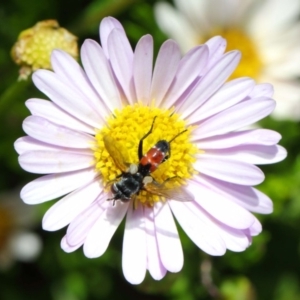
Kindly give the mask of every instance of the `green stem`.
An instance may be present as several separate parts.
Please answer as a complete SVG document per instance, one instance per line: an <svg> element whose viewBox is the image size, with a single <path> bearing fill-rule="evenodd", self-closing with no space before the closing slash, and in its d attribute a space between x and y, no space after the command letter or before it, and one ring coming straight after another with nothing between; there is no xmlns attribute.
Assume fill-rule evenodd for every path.
<svg viewBox="0 0 300 300"><path fill-rule="evenodd" d="M18 81L11 85L4 91L0 97L0 115L4 115L3 114L9 106L14 104L17 98L19 98L31 82L31 80L30 79L26 80Z"/></svg>

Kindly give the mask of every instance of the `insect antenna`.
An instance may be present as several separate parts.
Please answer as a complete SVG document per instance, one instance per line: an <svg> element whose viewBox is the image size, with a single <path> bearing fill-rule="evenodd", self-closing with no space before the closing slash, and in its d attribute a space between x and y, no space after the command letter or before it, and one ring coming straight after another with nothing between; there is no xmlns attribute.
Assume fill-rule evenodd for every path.
<svg viewBox="0 0 300 300"><path fill-rule="evenodd" d="M173 137L169 142L170 143L174 140L179 136L188 130L186 129L182 131Z"/></svg>

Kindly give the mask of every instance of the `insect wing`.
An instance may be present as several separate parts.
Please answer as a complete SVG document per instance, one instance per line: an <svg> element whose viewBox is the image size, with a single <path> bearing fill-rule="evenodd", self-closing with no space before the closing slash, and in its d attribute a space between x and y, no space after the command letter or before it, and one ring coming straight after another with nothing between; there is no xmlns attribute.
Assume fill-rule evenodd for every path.
<svg viewBox="0 0 300 300"><path fill-rule="evenodd" d="M122 146L109 135L105 135L103 138L104 143L105 147L109 154L113 159L116 165L122 172L126 172L129 166L129 163L126 163L126 154Z"/></svg>
<svg viewBox="0 0 300 300"><path fill-rule="evenodd" d="M190 193L182 186L170 186L171 184L171 180L170 180L165 183L160 184L154 181L154 182L149 183L144 186L144 189L153 194L159 195L171 200L174 200L184 202L192 201L194 200L194 196Z"/></svg>

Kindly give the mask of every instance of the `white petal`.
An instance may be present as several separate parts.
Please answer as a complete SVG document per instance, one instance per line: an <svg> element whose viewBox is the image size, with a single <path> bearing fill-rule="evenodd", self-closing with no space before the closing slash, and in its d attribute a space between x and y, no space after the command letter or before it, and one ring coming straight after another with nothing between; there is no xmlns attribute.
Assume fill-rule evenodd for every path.
<svg viewBox="0 0 300 300"><path fill-rule="evenodd" d="M126 34L123 28L123 27L120 22L116 19L112 17L106 17L104 18L103 18L100 24L99 32L101 41L102 47L107 58L109 58L109 54L110 54L108 50L107 41L108 37L113 30L115 29L119 29L125 36ZM130 51L126 54L129 56L131 55Z"/></svg>
<svg viewBox="0 0 300 300"><path fill-rule="evenodd" d="M41 177L36 179L25 185L21 191L21 197L23 201L27 204L36 204L51 200L60 197L69 193L92 181L97 175L97 174L93 168L92 168L66 173L56 174L52 174Z"/></svg>
<svg viewBox="0 0 300 300"><path fill-rule="evenodd" d="M277 144L281 138L280 134L274 131L266 129L256 129L252 130L247 130L235 132L227 133L223 135L219 135L215 137L208 138L201 140L196 144L198 148L202 150L211 149L224 149L241 145L262 145L269 146ZM192 137L191 140L192 140L196 137Z"/></svg>
<svg viewBox="0 0 300 300"><path fill-rule="evenodd" d="M275 107L275 101L271 99L262 97L262 98L251 99L249 100L243 101L209 118L202 123L193 133L200 139L222 134L239 129L252 124L268 115L272 112Z"/></svg>
<svg viewBox="0 0 300 300"><path fill-rule="evenodd" d="M101 194L102 188L100 185L99 180L96 180L89 184L79 189L68 195L60 200L49 209L46 213L43 219L43 230L53 231L58 230L64 227L70 223L77 216L82 212Z"/></svg>
<svg viewBox="0 0 300 300"><path fill-rule="evenodd" d="M162 265L159 253L158 244L156 237L155 227L154 220L154 214L153 209L154 208L150 207L149 208L145 206L144 209L144 216L146 236L147 250L147 267L152 277L156 280L160 280L165 276L167 271L165 267Z"/></svg>
<svg viewBox="0 0 300 300"><path fill-rule="evenodd" d="M262 225L261 224L258 220L259 219L255 218L255 221L253 225L249 228L249 232L251 236L256 236L261 233L262 229Z"/></svg>
<svg viewBox="0 0 300 300"><path fill-rule="evenodd" d="M156 60L154 69L153 74L151 89L151 100L155 100L155 106L159 107L171 84L176 74L178 67L180 59L181 54L178 46L175 42L171 40L166 40L168 41L164 42L160 49Z"/></svg>
<svg viewBox="0 0 300 300"><path fill-rule="evenodd" d="M195 197L195 202L197 203L206 211L212 216L219 221L230 227L237 229L246 229L250 227L254 222L254 216L245 209L233 202L228 199L223 195L213 190L199 182L190 181L187 189L195 195L200 195L197 197Z"/></svg>
<svg viewBox="0 0 300 300"><path fill-rule="evenodd" d="M71 152L81 154L87 154L91 153L91 151L86 149L78 149L66 147L61 147L42 142L35 139L29 136L18 138L14 144L14 146L18 154L22 154L41 150L55 153L60 152Z"/></svg>
<svg viewBox="0 0 300 300"><path fill-rule="evenodd" d="M108 203L105 201L107 197L106 193L102 193L96 200L73 220L69 225L67 231L66 238L68 245L72 246L81 245L83 244L89 232L95 223L108 206Z"/></svg>
<svg viewBox="0 0 300 300"><path fill-rule="evenodd" d="M170 108L177 102L183 100L190 89L192 89L196 82L196 80L200 80L200 75L207 63L209 52L207 46L198 46L200 47L195 47L191 50L180 60L177 72L172 84L163 102L163 106Z"/></svg>
<svg viewBox="0 0 300 300"><path fill-rule="evenodd" d="M180 107L177 108L177 111L182 114L181 118L187 118L191 114L199 107L214 93L220 88L229 77L237 66L241 56L240 52L236 51L232 51L225 54L203 77L199 82L195 88L183 103Z"/></svg>
<svg viewBox="0 0 300 300"><path fill-rule="evenodd" d="M134 88L134 84L132 79L133 73L133 54L128 57L127 53L132 51L130 44L127 38L124 34L122 30L118 29L113 29L108 38L108 49L110 57L110 62L112 66L114 73L120 84L127 98L128 103L132 104L136 102L136 97Z"/></svg>
<svg viewBox="0 0 300 300"><path fill-rule="evenodd" d="M23 122L23 130L30 136L40 141L54 145L64 147L71 147L85 149L90 149L95 143L95 138L90 135L73 130L61 125L57 125L48 120L41 117L35 116L28 116Z"/></svg>
<svg viewBox="0 0 300 300"><path fill-rule="evenodd" d="M59 125L63 125L74 130L85 132L91 134L95 134L95 131L93 127L91 127L77 119L61 109L56 105L53 102L45 100L32 98L32 99L27 100L25 104L30 111L32 115L42 117L50 121Z"/></svg>
<svg viewBox="0 0 300 300"><path fill-rule="evenodd" d="M272 85L268 83L263 83L261 84L257 84L251 92L250 91L249 97L254 98L265 97L272 98L272 97L274 93L274 89Z"/></svg>
<svg viewBox="0 0 300 300"><path fill-rule="evenodd" d="M175 223L168 204L159 202L154 205L154 215L156 236L158 244L159 252L162 264L168 271L173 272L178 272L182 269L183 263L183 255L182 248L180 240Z"/></svg>
<svg viewBox="0 0 300 300"><path fill-rule="evenodd" d="M66 236L64 236L61 241L61 244L60 245L63 250L68 253L74 252L75 251L79 248L80 248L82 244L77 244L79 245L73 246L69 245L66 239Z"/></svg>
<svg viewBox="0 0 300 300"><path fill-rule="evenodd" d="M185 18L176 10L169 4L165 2L157 2L154 7L154 11L157 23L160 27L166 34L180 43L181 50L186 53L191 47L196 46L198 38L197 32Z"/></svg>
<svg viewBox="0 0 300 300"><path fill-rule="evenodd" d="M122 267L124 275L127 281L133 284L140 284L144 280L146 272L146 255L147 251L146 246L146 240L145 227L143 213L143 208L141 204L134 210L130 206L127 213L126 222L123 242L122 261Z"/></svg>
<svg viewBox="0 0 300 300"><path fill-rule="evenodd" d="M150 92L152 75L153 55L153 39L151 35L146 35L141 38L136 46L134 55L133 64L133 75L137 100L146 103L150 103Z"/></svg>
<svg viewBox="0 0 300 300"><path fill-rule="evenodd" d="M189 116L187 125L195 123L222 111L240 102L247 97L253 89L255 85L254 79L246 78L240 78L233 80L226 83L201 106L201 107L196 110Z"/></svg>
<svg viewBox="0 0 300 300"><path fill-rule="evenodd" d="M209 156L212 160L214 156L216 160L225 158L237 160L242 162L246 162L249 164L254 164L258 165L263 164L272 164L281 161L286 158L287 154L286 150L282 147L278 145L269 146L257 145L243 145L239 146L221 150L222 149L216 150L207 150L203 155L202 153L201 158Z"/></svg>
<svg viewBox="0 0 300 300"><path fill-rule="evenodd" d="M222 239L215 229L212 228L212 226L208 226L202 219L197 217L194 213L185 206L185 204L180 202L172 200L168 202L176 218L180 225L193 242L200 248L205 252L211 255L223 255L226 251L226 246Z"/></svg>
<svg viewBox="0 0 300 300"><path fill-rule="evenodd" d="M215 65L216 62L220 60L226 49L227 43L227 41L223 38L220 36L216 36L211 38L205 43L209 48L209 60L207 65L205 69L207 71L206 72L211 69L212 66Z"/></svg>
<svg viewBox="0 0 300 300"><path fill-rule="evenodd" d="M32 173L43 174L56 173L60 173L78 170L88 168L94 165L94 158L92 153L88 152L72 152L62 151L58 152L54 151L45 151L39 150L37 151L27 152L19 156L19 163L23 169L27 171Z"/></svg>
<svg viewBox="0 0 300 300"><path fill-rule="evenodd" d="M223 195L228 199L236 203L241 206L250 211L259 213L264 214L270 214L273 210L273 204L270 198L258 190L254 188L247 186L240 185L226 182L201 174L201 175L196 176L196 181L200 182L207 186L211 189Z"/></svg>
<svg viewBox="0 0 300 300"><path fill-rule="evenodd" d="M92 40L85 40L82 46L81 51L81 57L82 63L89 79L95 89L108 109L112 112L117 108L121 108L122 105L120 97L112 71L108 61L104 54L102 49L99 44Z"/></svg>
<svg viewBox="0 0 300 300"><path fill-rule="evenodd" d="M194 202L189 202L183 203L189 210L195 214L197 218L202 220L204 223L204 227L209 228L209 233L211 232L215 234L211 237L210 236L206 239L213 245L221 241L214 241L214 236L217 236L217 238L222 240L221 246L224 247L224 244L228 250L239 252L245 250L249 245L249 240L245 233L241 230L232 228L218 221L202 209L198 204ZM218 255L222 254L222 252L217 252L212 255Z"/></svg>
<svg viewBox="0 0 300 300"><path fill-rule="evenodd" d="M73 57L67 53L61 50L54 50L51 55L51 61L53 69L58 77L59 78L71 87L71 88L82 100L84 99L92 107L94 112L100 117L103 121L109 112L106 108L101 98L97 94L83 69Z"/></svg>
<svg viewBox="0 0 300 300"><path fill-rule="evenodd" d="M260 3L260 4L247 25L249 33L258 39L262 39L267 38L271 35L275 35L282 30L284 30L289 24L297 19L299 14L300 6L300 2L297 0L281 1L283 0L267 0Z"/></svg>
<svg viewBox="0 0 300 300"><path fill-rule="evenodd" d="M85 123L92 127L101 128L103 121L100 116L96 113L94 109L89 102L87 98L80 95L53 72L46 70L38 70L32 75L32 79L37 88L45 94L56 104L61 108L80 120Z"/></svg>
<svg viewBox="0 0 300 300"><path fill-rule="evenodd" d="M121 201L117 201L113 207L111 201L106 210L99 218L91 229L87 236L86 240L83 247L85 256L91 258L95 258L101 256L106 250L112 237L125 215L127 211L128 207L130 203L122 203Z"/></svg>
<svg viewBox="0 0 300 300"><path fill-rule="evenodd" d="M239 161L220 156L218 157L204 153L198 155L198 160L194 164L194 168L201 173L205 174L218 179L228 182L245 185L256 185L260 183L264 180L264 175L262 171L257 167L247 162Z"/></svg>

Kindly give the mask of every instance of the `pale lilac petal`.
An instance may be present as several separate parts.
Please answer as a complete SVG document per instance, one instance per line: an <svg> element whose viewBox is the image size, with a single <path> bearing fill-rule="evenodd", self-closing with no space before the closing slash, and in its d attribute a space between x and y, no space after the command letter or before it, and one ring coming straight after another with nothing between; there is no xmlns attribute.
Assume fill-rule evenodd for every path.
<svg viewBox="0 0 300 300"><path fill-rule="evenodd" d="M70 253L75 251L79 248L80 248L82 244L78 244L75 246L73 246L69 245L66 239L66 236L64 236L61 241L61 244L60 245L63 250L67 253Z"/></svg>
<svg viewBox="0 0 300 300"><path fill-rule="evenodd" d="M129 42L127 37L123 33L120 29L113 29L108 38L108 49L110 57L110 62L112 66L114 73L120 84L129 104L132 104L136 102L136 97L134 88L133 75L133 53L129 58L127 53L132 50Z"/></svg>
<svg viewBox="0 0 300 300"><path fill-rule="evenodd" d="M286 158L288 152L284 148L278 145L269 146L259 145L244 145L225 149L211 150L206 150L204 154L201 155L201 159L207 156L211 159L217 159L215 160L226 158L243 162L246 162L250 164L254 164L258 165L265 164L271 164L279 162Z"/></svg>
<svg viewBox="0 0 300 300"><path fill-rule="evenodd" d="M153 56L153 39L151 35L146 35L141 38L137 44L135 50L133 62L133 75L136 94L138 101L141 101L147 105L150 101L150 94L152 74Z"/></svg>
<svg viewBox="0 0 300 300"><path fill-rule="evenodd" d="M160 280L165 276L167 271L165 267L162 265L159 253L158 244L156 237L155 227L154 220L154 214L153 209L154 208L145 206L144 209L144 218L146 235L147 251L147 268L152 277L156 280Z"/></svg>
<svg viewBox="0 0 300 300"><path fill-rule="evenodd" d="M246 229L250 227L254 222L254 216L245 209L233 202L229 200L223 195L213 190L199 182L191 181L188 186L189 191L198 196L195 197L195 202L197 203L206 211L212 216L219 221L230 227L238 229Z"/></svg>
<svg viewBox="0 0 300 300"><path fill-rule="evenodd" d="M28 152L41 151L39 150L56 153L57 152L72 152L82 154L90 154L91 152L90 150L82 149L78 149L67 147L61 147L42 142L35 139L29 136L25 136L18 139L16 141L14 145L15 149L16 149L17 153L21 155Z"/></svg>
<svg viewBox="0 0 300 300"><path fill-rule="evenodd" d="M108 37L110 34L114 29L118 29L122 31L125 36L126 34L123 27L120 22L116 19L111 17L106 17L104 18L103 18L100 24L99 32L100 36L101 44L104 52L107 58L109 58L110 52L109 54L107 43ZM131 53L127 54L130 55L130 54Z"/></svg>
<svg viewBox="0 0 300 300"><path fill-rule="evenodd" d="M180 60L177 72L172 84L163 102L164 107L171 108L175 103L179 101L183 101L190 89L194 86L196 81L200 79L200 75L207 63L209 53L208 52L208 46L200 46L194 48L190 51Z"/></svg>
<svg viewBox="0 0 300 300"><path fill-rule="evenodd" d="M69 224L76 217L82 212L101 194L102 188L98 180L96 179L91 183L77 190L66 196L60 200L49 209L44 216L43 221L43 230L54 231L58 230Z"/></svg>
<svg viewBox="0 0 300 300"><path fill-rule="evenodd" d="M112 202L107 203L109 204L106 210L100 217L96 222L89 232L86 238L83 249L86 257L91 258L95 258L101 256L106 250L112 237L125 215L129 207L130 203L122 203L121 201L117 201L113 207Z"/></svg>
<svg viewBox="0 0 300 300"><path fill-rule="evenodd" d="M154 69L153 74L151 89L151 100L154 100L157 107L159 107L165 96L176 74L181 56L178 44L171 40L166 40L168 41L164 42L160 49L156 60Z"/></svg>
<svg viewBox="0 0 300 300"><path fill-rule="evenodd" d="M208 138L201 140L196 144L198 148L202 150L211 149L224 149L241 145L262 145L269 146L277 144L281 138L280 134L274 131L266 129L256 129L252 130L247 130L235 132L227 133L223 135L219 135L215 137ZM192 136L191 138L192 142L195 137Z"/></svg>
<svg viewBox="0 0 300 300"><path fill-rule="evenodd" d="M206 118L222 111L240 102L248 96L248 95L253 89L255 85L254 79L246 78L239 78L226 83L199 108L194 111L189 117L188 120L187 125L193 124L205 119Z"/></svg>
<svg viewBox="0 0 300 300"><path fill-rule="evenodd" d="M254 223L248 230L251 236L256 236L261 233L262 229L262 225L261 224L258 220L259 219L255 218L255 222Z"/></svg>
<svg viewBox="0 0 300 300"><path fill-rule="evenodd" d="M256 122L270 114L275 108L275 101L271 99L267 98L258 98L254 99L243 101L209 118L202 123L193 133L196 137L197 140L213 136L222 134L239 129L246 126L250 125Z"/></svg>
<svg viewBox="0 0 300 300"><path fill-rule="evenodd" d="M193 213L194 213L197 218L202 220L205 228L209 229L208 233L213 232L215 236L222 240L222 247L226 246L226 248L232 251L239 252L245 250L249 245L249 240L246 234L242 230L233 228L225 225L217 220L200 207L198 203L194 202L185 202L184 205ZM211 241L212 246L209 247L214 247L214 241L213 237L208 236L207 241ZM217 251L216 253L211 255L219 255ZM205 250L205 252L210 253Z"/></svg>
<svg viewBox="0 0 300 300"><path fill-rule="evenodd" d="M113 74L108 61L104 54L102 49L98 43L92 40L85 40L82 46L81 51L81 59L86 73L88 77L94 88L110 112L112 112L117 108L122 108L122 103L120 97Z"/></svg>
<svg viewBox="0 0 300 300"><path fill-rule="evenodd" d="M154 215L156 236L160 255L161 261L163 265L168 271L173 272L178 272L182 269L183 263L183 253L181 244L180 240L174 220L168 204L159 202L154 204Z"/></svg>
<svg viewBox="0 0 300 300"><path fill-rule="evenodd" d="M85 132L91 134L95 134L95 129L87 124L80 121L66 112L64 111L52 102L47 100L37 99L33 98L26 101L25 104L30 111L32 115L42 117L54 123L59 125L63 125L74 130Z"/></svg>
<svg viewBox="0 0 300 300"><path fill-rule="evenodd" d="M225 39L219 36L215 36L210 39L205 43L209 48L209 60L207 65L205 69L207 71L221 58L225 51L226 50L227 42Z"/></svg>
<svg viewBox="0 0 300 300"><path fill-rule="evenodd" d="M135 209L129 206L127 213L125 229L123 241L122 262L122 267L124 275L127 281L133 284L140 284L144 280L146 273L146 254L147 256L146 240L145 225L143 217L143 208L141 204Z"/></svg>
<svg viewBox="0 0 300 300"><path fill-rule="evenodd" d="M237 66L241 56L240 52L236 51L232 51L225 54L203 77L194 89L181 106L176 109L178 113L182 114L182 118L186 118L199 107L214 93L220 88L229 77Z"/></svg>
<svg viewBox="0 0 300 300"><path fill-rule="evenodd" d="M105 210L108 204L105 200L107 197L105 193L102 193L96 200L73 220L69 225L67 231L66 237L67 243L71 246L82 245L84 242L90 230L101 215Z"/></svg>
<svg viewBox="0 0 300 300"><path fill-rule="evenodd" d="M57 125L48 120L41 117L35 116L28 116L23 122L23 130L30 136L40 141L54 145L64 147L72 147L80 149L90 149L95 143L95 139L93 136L73 130L61 125Z"/></svg>
<svg viewBox="0 0 300 300"><path fill-rule="evenodd" d="M261 183L264 179L264 175L262 171L257 167L247 162L235 160L220 156L209 155L204 153L197 155L198 159L194 164L194 168L199 172L218 179L233 183L245 185L249 186L254 185Z"/></svg>
<svg viewBox="0 0 300 300"><path fill-rule="evenodd" d="M94 110L90 103L80 95L68 85L61 80L56 74L50 71L46 70L38 70L32 75L32 79L37 88L46 95L56 104L61 108L66 111L67 111L73 116L92 127L101 128L104 122Z"/></svg>
<svg viewBox="0 0 300 300"><path fill-rule="evenodd" d="M23 169L29 172L40 174L60 173L78 170L88 168L94 165L94 159L93 155L90 151L86 152L82 151L82 153L78 152L57 151L48 151L36 150L38 151L27 152L19 156L19 163Z"/></svg>
<svg viewBox="0 0 300 300"><path fill-rule="evenodd" d="M270 198L258 190L252 187L236 184L225 182L221 180L200 174L195 177L196 181L201 183L220 194L224 195L229 200L233 201L239 205L250 211L259 213L264 214L270 214L273 210L273 204Z"/></svg>
<svg viewBox="0 0 300 300"><path fill-rule="evenodd" d="M97 173L94 168L89 168L83 170L57 174L52 174L37 178L26 185L25 185L21 191L21 197L23 201L27 204L36 204L58 198L71 192L87 184L93 180L97 175Z"/></svg>
<svg viewBox="0 0 300 300"><path fill-rule="evenodd" d="M92 107L94 112L98 115L100 119L104 120L108 112L108 111L103 103L101 98L97 95L86 74L82 68L78 63L72 56L65 52L61 50L54 50L51 55L51 61L53 69L58 77L70 86L74 92L78 93L78 96L82 98L82 101L86 101Z"/></svg>
<svg viewBox="0 0 300 300"><path fill-rule="evenodd" d="M226 246L221 237L214 228L203 222L202 218L197 217L193 212L194 211L189 210L185 204L181 202L172 200L168 202L178 222L185 232L194 243L201 249L205 252L211 255L223 255L226 251Z"/></svg>
<svg viewBox="0 0 300 300"><path fill-rule="evenodd" d="M251 92L250 91L249 97L253 98L266 97L270 98L272 97L274 93L274 89L272 85L268 83L263 83L261 84L257 84Z"/></svg>

